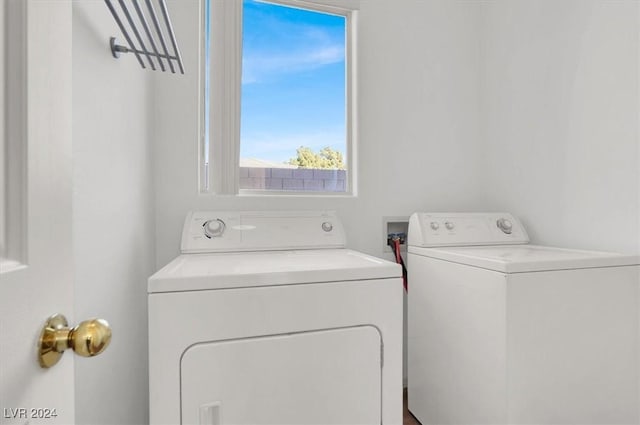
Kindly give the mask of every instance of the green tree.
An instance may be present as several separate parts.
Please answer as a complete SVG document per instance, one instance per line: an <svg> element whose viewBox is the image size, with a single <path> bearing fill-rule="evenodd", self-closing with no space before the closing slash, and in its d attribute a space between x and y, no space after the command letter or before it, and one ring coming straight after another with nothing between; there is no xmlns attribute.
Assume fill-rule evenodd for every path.
<svg viewBox="0 0 640 425"><path fill-rule="evenodd" d="M322 148L318 154L308 147L300 146L296 152L296 157L289 160L287 164L296 165L302 168L327 169L345 169L344 161L342 153L329 147Z"/></svg>

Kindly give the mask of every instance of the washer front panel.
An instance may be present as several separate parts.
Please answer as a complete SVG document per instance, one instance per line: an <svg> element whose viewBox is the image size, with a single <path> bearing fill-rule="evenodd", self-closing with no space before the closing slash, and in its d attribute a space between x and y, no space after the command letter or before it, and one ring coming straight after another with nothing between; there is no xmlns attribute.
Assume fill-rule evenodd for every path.
<svg viewBox="0 0 640 425"><path fill-rule="evenodd" d="M409 275L413 278L408 300L408 339L409 409L423 425L434 424L639 424L640 335L638 326L640 266L594 268L507 274L409 253Z"/></svg>

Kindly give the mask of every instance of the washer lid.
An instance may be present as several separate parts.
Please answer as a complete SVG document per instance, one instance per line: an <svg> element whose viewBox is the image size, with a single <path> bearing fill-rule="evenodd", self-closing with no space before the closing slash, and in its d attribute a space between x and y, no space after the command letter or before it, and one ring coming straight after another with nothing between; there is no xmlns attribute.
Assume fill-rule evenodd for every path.
<svg viewBox="0 0 640 425"><path fill-rule="evenodd" d="M398 278L402 275L401 267L397 264L348 249L320 249L314 250L271 251L251 252L192 254L182 254L152 276L148 282L148 293L154 293L265 286L361 280L373 279Z"/></svg>
<svg viewBox="0 0 640 425"><path fill-rule="evenodd" d="M501 246L482 246L448 247L433 248L409 247L409 253L483 268L500 272L509 273L561 270L604 267L636 265L640 264L640 256L627 256L614 253L577 250L531 245L503 245Z"/></svg>

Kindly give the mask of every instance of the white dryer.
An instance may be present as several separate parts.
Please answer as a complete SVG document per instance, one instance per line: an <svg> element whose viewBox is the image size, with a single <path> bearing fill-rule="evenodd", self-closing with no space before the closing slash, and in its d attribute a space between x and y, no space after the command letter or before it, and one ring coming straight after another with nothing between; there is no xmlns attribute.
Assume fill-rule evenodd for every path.
<svg viewBox="0 0 640 425"><path fill-rule="evenodd" d="M400 424L402 420L402 317L403 290L400 265L346 249L343 227L333 212L212 212L193 212L186 217L182 241L182 254L151 277L148 282L149 338L150 424Z"/></svg>
<svg viewBox="0 0 640 425"><path fill-rule="evenodd" d="M408 409L424 424L638 424L640 415L639 374L640 353L639 318L640 269L638 258L608 253L564 249L530 245L526 230L514 216L502 213L416 213L411 216L408 235L408 273L410 280L408 298Z"/></svg>

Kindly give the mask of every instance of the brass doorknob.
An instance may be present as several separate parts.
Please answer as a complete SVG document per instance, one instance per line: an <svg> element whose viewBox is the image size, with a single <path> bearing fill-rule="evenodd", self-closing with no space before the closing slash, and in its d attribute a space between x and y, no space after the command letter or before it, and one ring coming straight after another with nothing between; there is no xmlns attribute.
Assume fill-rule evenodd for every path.
<svg viewBox="0 0 640 425"><path fill-rule="evenodd" d="M101 353L106 349L110 342L112 334L111 328L106 320L102 319L92 319L84 321L75 327L70 329L66 319L62 314L55 314L48 319L44 326L40 335L38 347L38 358L40 366L44 368L50 368L58 362L66 349L71 348L79 355L85 357L90 357L95 356Z"/></svg>

